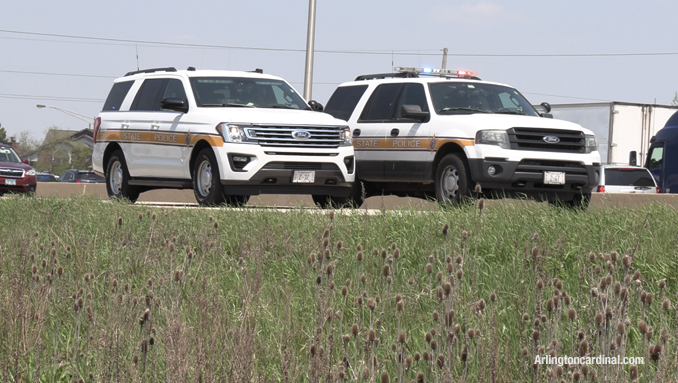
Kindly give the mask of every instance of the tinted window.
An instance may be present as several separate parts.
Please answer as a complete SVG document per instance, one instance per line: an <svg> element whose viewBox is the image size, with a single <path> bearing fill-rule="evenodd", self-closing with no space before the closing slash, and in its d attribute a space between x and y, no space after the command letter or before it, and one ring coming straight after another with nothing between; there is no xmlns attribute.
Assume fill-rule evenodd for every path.
<svg viewBox="0 0 678 383"><path fill-rule="evenodd" d="M73 172L69 171L65 171L67 172L62 173L59 179L59 182L69 182L74 180L74 176Z"/></svg>
<svg viewBox="0 0 678 383"><path fill-rule="evenodd" d="M650 169L661 168L663 161L663 152L664 146L652 147L650 154L649 152L648 159L646 165L647 168Z"/></svg>
<svg viewBox="0 0 678 383"><path fill-rule="evenodd" d="M180 99L184 101L185 105L188 105L188 101L186 95L182 81L177 79L170 79L167 83L165 90L161 99L172 98Z"/></svg>
<svg viewBox="0 0 678 383"><path fill-rule="evenodd" d="M97 173L89 172L81 172L83 173L79 173L79 178L82 180L90 180L100 182L105 182L105 179L102 177L95 174Z"/></svg>
<svg viewBox="0 0 678 383"><path fill-rule="evenodd" d="M394 107L396 103L396 98L398 94L401 84L385 84L378 86L369 99L360 117L361 122L364 121L383 121L393 119L394 115Z"/></svg>
<svg viewBox="0 0 678 383"><path fill-rule="evenodd" d="M56 180L56 178L54 176L50 175L45 175L37 174L36 177L38 182L55 182Z"/></svg>
<svg viewBox="0 0 678 383"><path fill-rule="evenodd" d="M116 111L120 109L121 105L130 89L134 81L128 81L124 82L119 82L114 84L104 104L103 111Z"/></svg>
<svg viewBox="0 0 678 383"><path fill-rule="evenodd" d="M416 105L420 106L421 110L425 112L429 110L423 85L419 84L411 83L413 84L405 84L403 89L402 96L398 108L397 113L397 117L400 118L401 110L402 105Z"/></svg>
<svg viewBox="0 0 678 383"><path fill-rule="evenodd" d="M605 169L605 185L626 186L656 186L650 172L646 169Z"/></svg>
<svg viewBox="0 0 678 383"><path fill-rule="evenodd" d="M357 104L367 88L367 85L362 85L358 86L350 86L337 88L329 100L324 111L336 118L344 120L348 120L352 114Z"/></svg>
<svg viewBox="0 0 678 383"><path fill-rule="evenodd" d="M159 98L160 92L167 80L165 79L146 79L142 85L132 105L131 110L149 111L160 110L159 104L160 100Z"/></svg>

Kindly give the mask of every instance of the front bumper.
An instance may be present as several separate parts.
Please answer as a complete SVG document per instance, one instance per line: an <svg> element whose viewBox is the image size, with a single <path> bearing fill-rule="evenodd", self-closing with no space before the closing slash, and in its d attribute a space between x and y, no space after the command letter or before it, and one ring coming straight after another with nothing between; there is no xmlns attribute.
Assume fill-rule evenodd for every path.
<svg viewBox="0 0 678 383"><path fill-rule="evenodd" d="M580 162L568 160L524 159L517 161L511 161L501 158L487 158L485 159L469 159L470 170L474 181L480 183L483 191L490 190L495 193L522 194L535 197L540 196L550 200L556 197L565 201L576 194L584 194L591 193L598 183L599 177L599 164L586 165ZM554 172L560 172L565 174L565 183L556 185L544 183L544 175L545 171ZM490 166L495 167L495 174L491 176L488 172Z"/></svg>
<svg viewBox="0 0 678 383"><path fill-rule="evenodd" d="M16 185L7 185L5 177L0 177L0 192L4 193L8 193L12 192L17 193L31 193L36 191L37 183L34 176L32 180L31 180L26 177L24 179L10 178L16 180Z"/></svg>

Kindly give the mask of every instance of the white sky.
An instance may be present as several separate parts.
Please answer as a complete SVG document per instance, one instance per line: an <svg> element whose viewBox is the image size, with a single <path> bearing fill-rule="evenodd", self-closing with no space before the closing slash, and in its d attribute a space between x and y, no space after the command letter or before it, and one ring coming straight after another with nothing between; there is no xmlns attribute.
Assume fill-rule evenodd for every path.
<svg viewBox="0 0 678 383"><path fill-rule="evenodd" d="M475 70L484 79L509 84L518 88L534 105L544 101L554 104L605 101L670 104L678 87L678 48L674 23L678 10L677 0L614 1L452 0L383 1L365 0L317 0L317 12L313 98L325 104L336 86L361 74L390 72L393 66L441 66L442 48L449 48L448 68ZM245 70L259 69L286 78L302 94L303 88L308 0L185 1L15 1L1 0L0 5L0 124L12 135L28 129L37 139L52 124L64 129L83 129L87 123L52 109L36 109L36 104L48 104L94 117L101 108L114 78L137 68L136 49L140 68L162 67ZM30 34L24 32L110 39L204 45L190 47L116 41L90 40ZM224 47L276 48L292 51L249 50ZM635 54L618 56L529 56L534 55L576 55ZM381 54L339 53L335 51L361 51Z"/></svg>

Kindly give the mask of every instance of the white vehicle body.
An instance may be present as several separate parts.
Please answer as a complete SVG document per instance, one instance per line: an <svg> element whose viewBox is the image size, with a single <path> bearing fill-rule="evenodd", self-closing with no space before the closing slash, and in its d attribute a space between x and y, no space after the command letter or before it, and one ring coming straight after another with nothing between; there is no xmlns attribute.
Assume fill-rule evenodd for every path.
<svg viewBox="0 0 678 383"><path fill-rule="evenodd" d="M457 193L468 194L478 182L486 194L519 194L543 199L568 201L579 195L589 195L598 182L597 168L600 164L600 156L596 148L593 132L574 123L541 117L514 88L502 84L485 81L476 78L424 77L411 73L407 76L388 74L360 76L354 81L341 84L327 104L326 112L347 120L352 130L357 163L357 176L372 192L366 194L429 195L435 192L437 200L456 199ZM524 100L520 107L491 109L487 102L499 102L499 97L485 99L473 93L482 94L483 87L499 90L502 102L509 102L509 97ZM467 104L442 108L440 104L451 101L455 95L446 96L441 87L452 89L466 87L459 93L467 96L464 102L479 103L471 109ZM453 153L464 168L450 169L449 173L439 174L442 160ZM390 116L373 119L372 114L376 108L390 109ZM500 137L489 143L479 138L478 134ZM408 112L404 107L414 103L414 113ZM389 101L382 94L394 93L393 100ZM469 176L461 178L459 174L467 171ZM455 110L470 113L448 114ZM549 144L546 139L559 142Z"/></svg>
<svg viewBox="0 0 678 383"><path fill-rule="evenodd" d="M205 167L204 183L207 191L213 186L221 189L225 195L246 196L261 194L310 194L320 196L347 197L354 180L354 155L350 134L345 122L312 110L282 78L255 72L176 70L170 67L131 73L116 80L104 110L99 115L92 160L94 171L107 177L107 186L117 191L122 175L135 192L157 188L196 188L196 157L203 149L211 149L217 164ZM117 180L107 172L111 154L118 150L123 153L126 173L121 171ZM254 97L259 88L274 106L242 101L243 97ZM158 88L156 98L144 108L144 98L154 87ZM295 109L286 109L287 96L293 96ZM128 88L118 105L109 101ZM211 177L218 176L221 186L211 183ZM181 106L169 104L177 99L182 100Z"/></svg>
<svg viewBox="0 0 678 383"><path fill-rule="evenodd" d="M660 193L654 178L650 171L646 167L623 165L602 165L600 169L600 178L599 185L595 192L602 193L653 194Z"/></svg>
<svg viewBox="0 0 678 383"><path fill-rule="evenodd" d="M638 166L645 159L650 145L650 140L665 124L670 117L678 110L675 106L617 102L603 102L599 103L551 104L551 113L555 119L574 122L594 132L599 144L599 150L603 163L616 164L629 164L629 153L635 150Z"/></svg>

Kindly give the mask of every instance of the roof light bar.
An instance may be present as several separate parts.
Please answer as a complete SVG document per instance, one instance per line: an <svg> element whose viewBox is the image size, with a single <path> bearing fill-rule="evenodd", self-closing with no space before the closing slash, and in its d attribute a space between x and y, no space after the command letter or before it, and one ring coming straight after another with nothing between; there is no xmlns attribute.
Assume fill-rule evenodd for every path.
<svg viewBox="0 0 678 383"><path fill-rule="evenodd" d="M441 69L425 67L395 67L393 71L401 73L408 72L436 75L444 76L449 75L460 77L477 77L477 72L473 71L461 70L445 69Z"/></svg>

